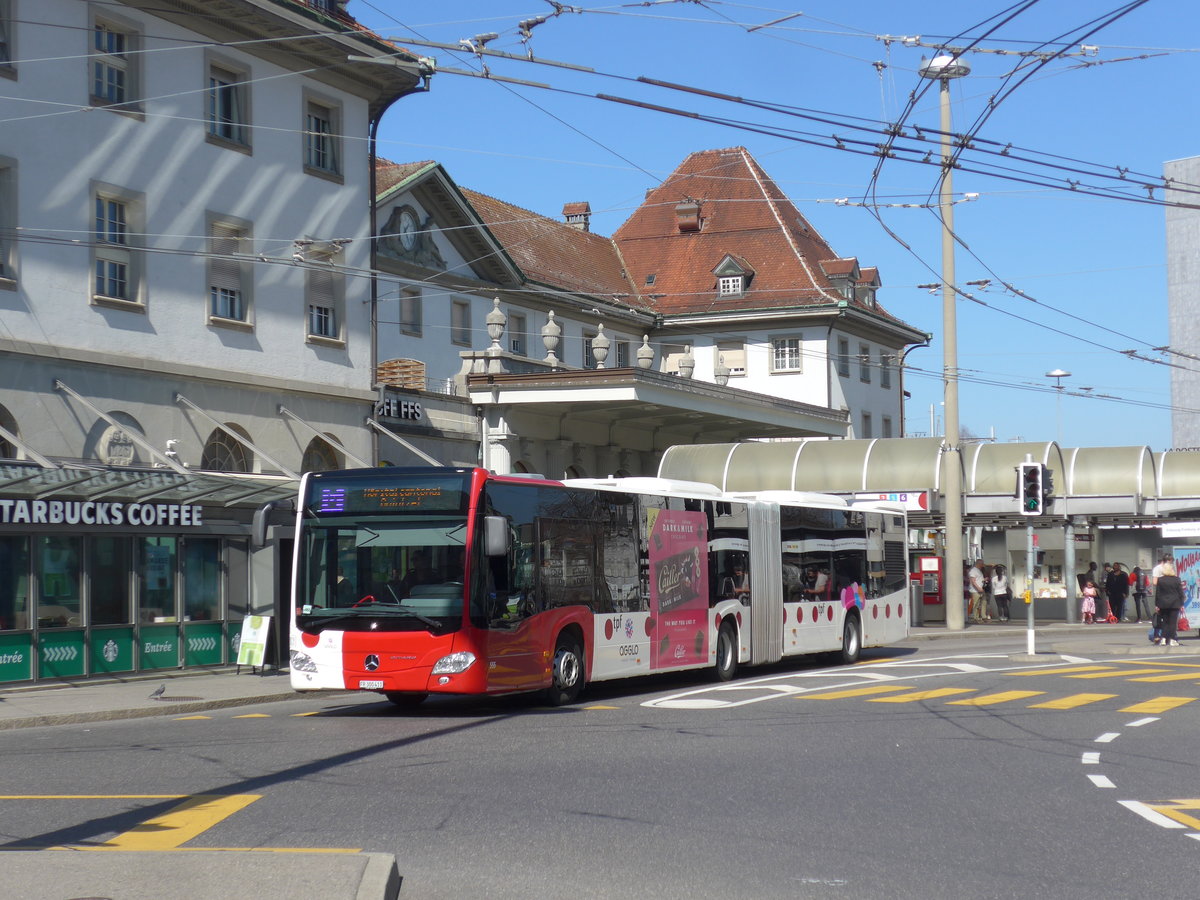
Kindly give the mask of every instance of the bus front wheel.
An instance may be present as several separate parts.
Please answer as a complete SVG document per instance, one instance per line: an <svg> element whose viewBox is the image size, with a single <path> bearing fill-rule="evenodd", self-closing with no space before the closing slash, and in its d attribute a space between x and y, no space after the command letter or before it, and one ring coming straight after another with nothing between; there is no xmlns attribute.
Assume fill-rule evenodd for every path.
<svg viewBox="0 0 1200 900"><path fill-rule="evenodd" d="M584 662L582 648L576 638L568 634L563 634L557 639L552 668L552 685L547 690L547 699L552 706L561 706L571 704L578 698L584 684Z"/></svg>
<svg viewBox="0 0 1200 900"><path fill-rule="evenodd" d="M862 647L861 625L857 615L847 615L844 625L841 658L843 663L850 664L857 662L860 656Z"/></svg>
<svg viewBox="0 0 1200 900"><path fill-rule="evenodd" d="M730 621L724 620L720 626L716 640L716 655L715 676L718 681L728 681L732 679L736 672L738 661L736 633L734 626Z"/></svg>

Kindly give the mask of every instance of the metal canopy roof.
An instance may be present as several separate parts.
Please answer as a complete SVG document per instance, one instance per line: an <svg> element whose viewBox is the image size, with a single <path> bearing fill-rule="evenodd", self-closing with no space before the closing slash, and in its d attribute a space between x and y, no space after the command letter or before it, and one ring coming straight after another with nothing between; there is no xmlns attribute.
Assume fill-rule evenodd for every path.
<svg viewBox="0 0 1200 900"><path fill-rule="evenodd" d="M969 525L1029 525L1030 519L1020 513L1016 500L1016 468L1028 457L1047 466L1054 474L1054 498L1038 524L1062 524L1069 517L1106 523L1145 524L1165 518L1200 516L1200 454L1175 451L1155 454L1145 447L1060 448L1056 443L972 443L963 448L964 522ZM811 439L730 444L699 444L672 447L664 453L658 473L660 477L709 482L729 491L792 490L842 494L873 493L928 494L924 509L910 509L910 518L915 525L940 527L942 518L943 462L947 449L940 438L896 439L838 440Z"/></svg>
<svg viewBox="0 0 1200 900"><path fill-rule="evenodd" d="M295 496L299 482L290 478L232 473L189 473L183 476L168 469L65 467L49 469L32 464L9 460L0 464L0 496L13 499L49 499L104 500L120 502L198 503L230 509L256 509L267 501Z"/></svg>
<svg viewBox="0 0 1200 900"><path fill-rule="evenodd" d="M605 426L620 425L655 431L663 446L714 437L739 440L755 437L837 436L846 433L846 412L637 368L606 369L564 370L522 374L471 374L466 378L470 399L478 405L502 405L567 422L575 421Z"/></svg>

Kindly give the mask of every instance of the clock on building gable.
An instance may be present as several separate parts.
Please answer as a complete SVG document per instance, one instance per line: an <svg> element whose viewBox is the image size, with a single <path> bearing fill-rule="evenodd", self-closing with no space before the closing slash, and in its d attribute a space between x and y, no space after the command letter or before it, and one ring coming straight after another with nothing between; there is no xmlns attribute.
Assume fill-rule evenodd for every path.
<svg viewBox="0 0 1200 900"><path fill-rule="evenodd" d="M434 228L432 215L422 220L419 212L410 205L404 204L393 208L380 233L379 249L383 254L431 268L444 269L445 263L432 237Z"/></svg>

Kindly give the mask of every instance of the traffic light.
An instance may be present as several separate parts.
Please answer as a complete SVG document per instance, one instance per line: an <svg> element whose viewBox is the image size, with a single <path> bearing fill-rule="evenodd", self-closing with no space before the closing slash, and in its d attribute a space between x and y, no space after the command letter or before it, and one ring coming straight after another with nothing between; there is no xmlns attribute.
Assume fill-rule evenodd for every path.
<svg viewBox="0 0 1200 900"><path fill-rule="evenodd" d="M1019 484L1021 508L1021 514L1029 516L1042 515L1044 511L1043 468L1040 463L1022 463L1020 467L1020 480Z"/></svg>
<svg viewBox="0 0 1200 900"><path fill-rule="evenodd" d="M1049 504L1054 497L1053 470L1043 467L1042 474L1042 491L1043 505Z"/></svg>

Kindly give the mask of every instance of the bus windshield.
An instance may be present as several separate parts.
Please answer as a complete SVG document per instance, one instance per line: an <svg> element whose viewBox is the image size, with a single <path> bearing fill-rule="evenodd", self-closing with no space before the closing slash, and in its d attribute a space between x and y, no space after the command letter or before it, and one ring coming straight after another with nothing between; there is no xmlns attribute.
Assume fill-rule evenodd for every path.
<svg viewBox="0 0 1200 900"><path fill-rule="evenodd" d="M332 518L304 522L296 595L298 628L318 630L335 624L341 630L430 630L441 634L461 627L464 591L463 580L466 527L465 517L409 516L400 517L377 516L364 521Z"/></svg>

